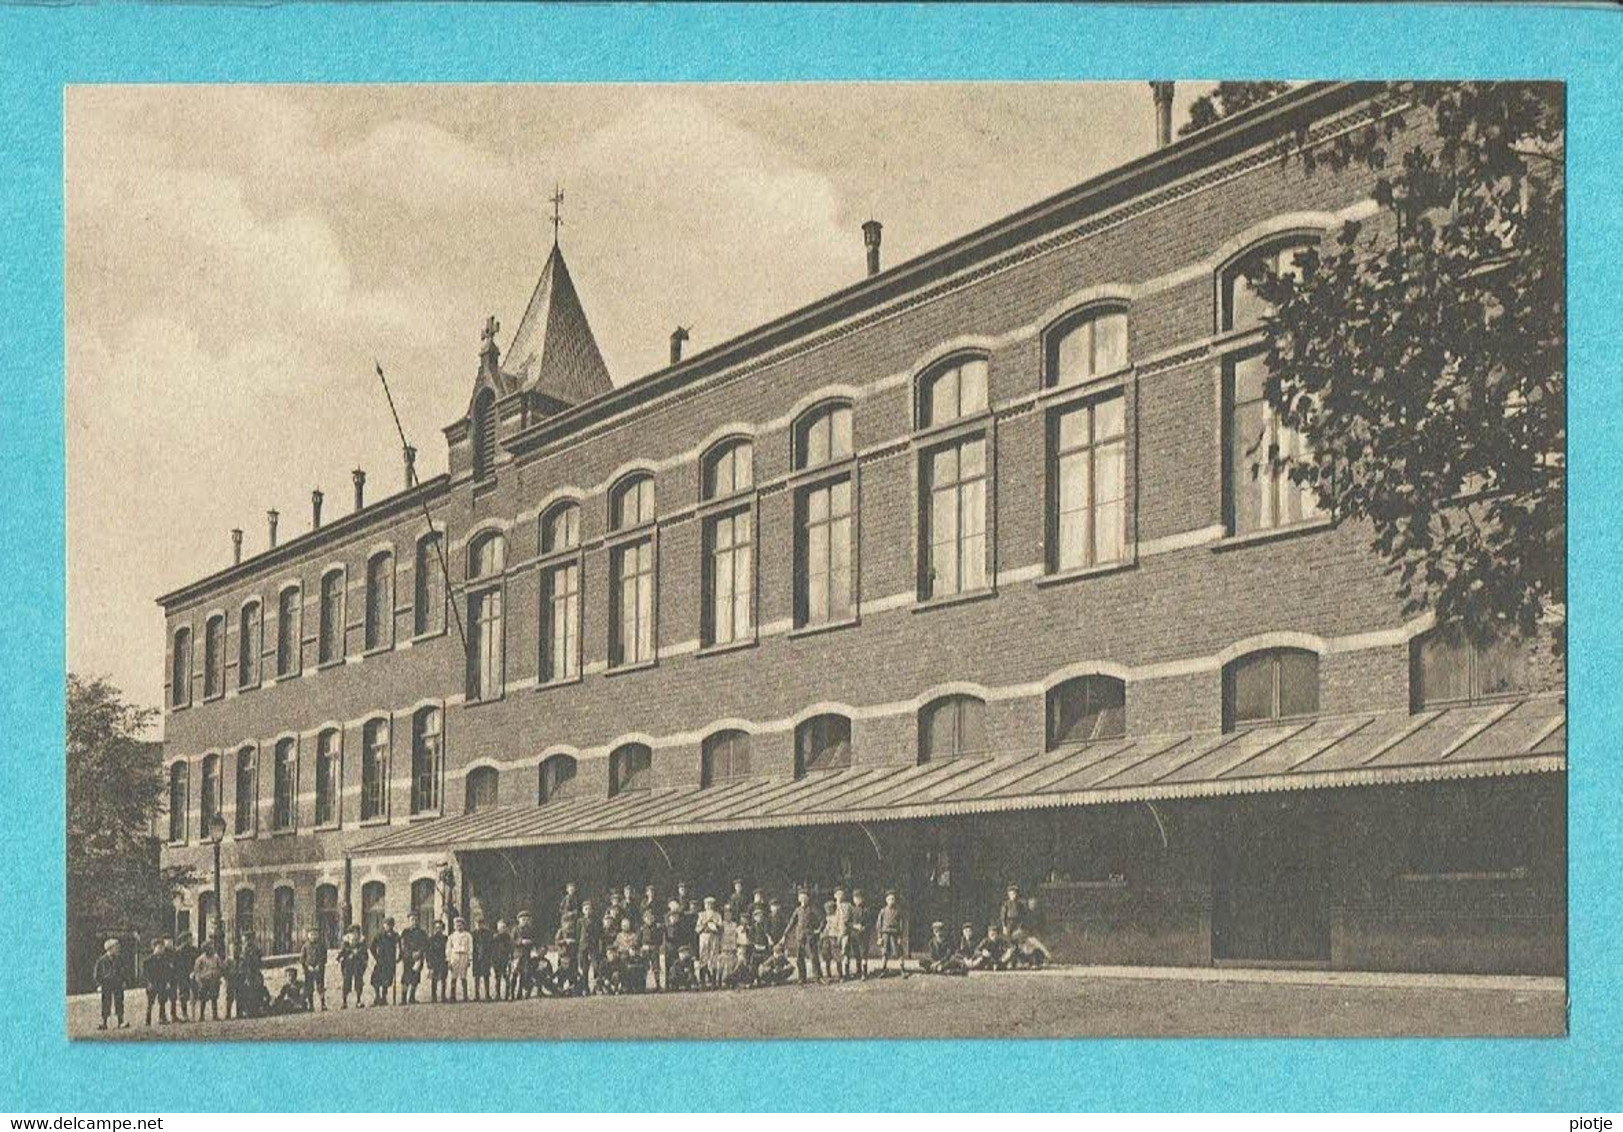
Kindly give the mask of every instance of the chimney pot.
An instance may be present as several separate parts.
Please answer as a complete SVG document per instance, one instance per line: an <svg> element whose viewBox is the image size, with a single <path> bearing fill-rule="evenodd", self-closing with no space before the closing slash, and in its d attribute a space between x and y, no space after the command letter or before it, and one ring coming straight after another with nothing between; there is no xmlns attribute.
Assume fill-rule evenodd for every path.
<svg viewBox="0 0 1623 1132"><path fill-rule="evenodd" d="M416 454L416 448L410 445L406 445L403 450L404 459L405 485L408 489L414 486L416 482L415 462Z"/></svg>
<svg viewBox="0 0 1623 1132"><path fill-rule="evenodd" d="M269 537L269 546L274 549L277 545L277 526L279 519L279 513L276 509L267 510L267 514Z"/></svg>
<svg viewBox="0 0 1623 1132"><path fill-rule="evenodd" d="M1172 132L1173 99L1175 83L1171 81L1152 81L1150 85L1152 89L1156 114L1157 148L1163 148L1172 143Z"/></svg>
<svg viewBox="0 0 1623 1132"><path fill-rule="evenodd" d="M242 559L243 531L239 528L234 528L230 531L233 547L233 565L240 564Z"/></svg>
<svg viewBox="0 0 1623 1132"><path fill-rule="evenodd" d="M319 529L321 525L321 515L324 493L318 488L313 490L311 494L312 510L312 529Z"/></svg>
<svg viewBox="0 0 1623 1132"><path fill-rule="evenodd" d="M870 219L861 226L867 255L867 273L870 277L880 273L880 253L882 229L882 225L879 221Z"/></svg>
<svg viewBox="0 0 1623 1132"><path fill-rule="evenodd" d="M366 474L364 470L357 468L352 471L352 478L354 486L354 504L356 512L362 510L364 506L364 491Z"/></svg>
<svg viewBox="0 0 1623 1132"><path fill-rule="evenodd" d="M683 344L689 340L690 335L687 328L679 326L670 334L670 352L669 359L671 364L679 363L682 359Z"/></svg>

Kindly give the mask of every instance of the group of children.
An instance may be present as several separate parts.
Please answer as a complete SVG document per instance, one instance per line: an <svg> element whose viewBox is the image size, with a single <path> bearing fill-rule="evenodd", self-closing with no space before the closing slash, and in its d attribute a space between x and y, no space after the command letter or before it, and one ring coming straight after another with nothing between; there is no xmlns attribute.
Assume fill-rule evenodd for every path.
<svg viewBox="0 0 1623 1132"><path fill-rule="evenodd" d="M533 997L738 988L858 979L906 972L907 918L896 891L887 891L880 906L869 905L862 890L838 888L819 906L809 888L799 888L791 906L735 879L728 899L693 898L684 882L662 903L650 884L639 898L629 884L598 902L580 897L575 882L568 882L558 905L558 929L545 939L529 909L518 913L515 924L453 917L450 932L439 919L426 931L412 912L400 931L391 916L369 940L351 924L335 951L342 982L340 1005L415 1005L426 972L431 1002L508 1001ZM232 959L212 943L199 950L187 936L156 942L144 965L148 1025L183 1021L203 1019L206 1006L217 1020L223 990L226 1018L326 1009L327 945L312 928L274 997L264 985L261 951L249 933ZM1015 885L983 937L970 922L951 940L942 921L934 922L921 973L953 974L1043 965L1049 951L1030 929L1028 904ZM124 975L117 940L110 940L95 972L102 995L102 1029L114 1014L123 1028Z"/></svg>

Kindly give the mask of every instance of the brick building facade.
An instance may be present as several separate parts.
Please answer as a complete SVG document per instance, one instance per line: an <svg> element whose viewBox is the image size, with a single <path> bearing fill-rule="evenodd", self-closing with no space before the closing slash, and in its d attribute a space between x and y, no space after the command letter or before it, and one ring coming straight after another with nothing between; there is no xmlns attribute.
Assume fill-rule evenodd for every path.
<svg viewBox="0 0 1623 1132"><path fill-rule="evenodd" d="M1369 89L1331 83L1304 87L639 381L612 386L561 252L555 247L504 358L489 324L471 394L446 432L450 469L162 597L169 626L166 746L176 812L165 857L211 875L207 809L224 818L224 920L280 946L294 929L452 906L492 917L532 906L546 918L566 877L588 888L685 880L719 896L733 875L776 888L802 882L901 888L917 923L989 915L1010 879L1034 894L1059 959L1134 963L1297 962L1371 968L1561 972L1565 965L1564 671L1546 647L1478 651L1403 615L1364 528L1332 520L1256 464L1247 437L1292 444L1253 395L1259 333L1244 266L1374 212L1367 171L1307 173L1274 148L1299 127L1326 138L1367 118ZM208 884L178 909L187 927L213 921Z"/></svg>

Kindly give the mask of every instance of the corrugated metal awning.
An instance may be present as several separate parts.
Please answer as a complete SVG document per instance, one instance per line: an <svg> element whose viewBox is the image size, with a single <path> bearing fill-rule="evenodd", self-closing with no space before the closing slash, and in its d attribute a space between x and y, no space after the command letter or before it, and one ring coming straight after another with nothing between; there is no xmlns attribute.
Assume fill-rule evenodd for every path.
<svg viewBox="0 0 1623 1132"><path fill-rule="evenodd" d="M568 799L540 806L505 806L391 829L354 850L359 855L438 849L478 850L845 823L885 821L1146 800L1204 797L1348 786L1384 785L1566 770L1565 700L1547 697L1429 710L1329 717L1220 733L1200 733L1102 741L1045 752L828 771L794 779L755 778L714 785L641 791L614 798Z"/></svg>

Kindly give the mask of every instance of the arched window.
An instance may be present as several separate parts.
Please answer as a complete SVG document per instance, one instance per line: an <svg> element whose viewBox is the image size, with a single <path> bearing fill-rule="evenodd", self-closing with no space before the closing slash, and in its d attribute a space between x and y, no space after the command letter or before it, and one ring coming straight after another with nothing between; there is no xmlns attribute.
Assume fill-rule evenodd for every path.
<svg viewBox="0 0 1623 1132"><path fill-rule="evenodd" d="M412 814L439 811L443 758L442 735L442 714L437 707L425 707L414 713L412 728Z"/></svg>
<svg viewBox="0 0 1623 1132"><path fill-rule="evenodd" d="M364 883L361 888L361 924L365 937L370 940L376 937L383 929L386 916L386 888L382 881L373 880Z"/></svg>
<svg viewBox="0 0 1623 1132"><path fill-rule="evenodd" d="M751 755L751 737L746 731L731 729L716 732L706 738L702 746L701 782L704 787L748 777L750 773Z"/></svg>
<svg viewBox="0 0 1623 1132"><path fill-rule="evenodd" d="M854 461L852 409L847 403L830 403L807 410L794 427L793 462L797 471L828 467L827 473L800 485L795 492L795 626L800 627L846 621L855 619L855 554Z"/></svg>
<svg viewBox="0 0 1623 1132"><path fill-rule="evenodd" d="M1047 568L1052 574L1121 562L1126 557L1127 452L1125 398L1119 391L1055 407L1049 412L1047 426Z"/></svg>
<svg viewBox="0 0 1623 1132"><path fill-rule="evenodd" d="M436 916L435 908L436 902L436 882L431 878L424 877L413 881L410 890L410 909L417 916L418 924L426 932L431 928Z"/></svg>
<svg viewBox="0 0 1623 1132"><path fill-rule="evenodd" d="M200 795L200 834L212 839L214 819L222 815L223 795L220 770L221 756L216 753L208 753L203 758L201 768Z"/></svg>
<svg viewBox="0 0 1623 1132"><path fill-rule="evenodd" d="M392 553L384 551L374 555L368 560L366 577L364 647L368 650L385 648L393 645L394 631L394 561Z"/></svg>
<svg viewBox="0 0 1623 1132"><path fill-rule="evenodd" d="M813 772L850 767L852 763L851 726L849 718L836 714L823 714L807 719L795 729L796 777Z"/></svg>
<svg viewBox="0 0 1623 1132"><path fill-rule="evenodd" d="M1129 361L1128 323L1126 309L1105 307L1084 311L1061 322L1048 337L1045 373L1045 384L1056 388L1083 383L1124 370Z"/></svg>
<svg viewBox="0 0 1623 1132"><path fill-rule="evenodd" d="M705 512L702 535L704 559L701 640L706 647L749 640L754 634L754 573L753 502L743 494L753 486L752 445L746 439L731 439L716 445L703 459L702 492L706 502L738 498L736 503Z"/></svg>
<svg viewBox="0 0 1623 1132"><path fill-rule="evenodd" d="M1048 690L1046 707L1048 750L1098 740L1125 737L1125 684L1122 680L1102 675L1088 675L1068 680Z"/></svg>
<svg viewBox="0 0 1623 1132"><path fill-rule="evenodd" d="M261 656L263 647L261 603L253 599L242 606L239 614L238 661L238 689L245 689L257 686L260 681Z"/></svg>
<svg viewBox="0 0 1623 1132"><path fill-rule="evenodd" d="M652 752L645 744L625 744L613 752L610 761L610 790L611 796L637 791L645 791L651 788L651 774Z"/></svg>
<svg viewBox="0 0 1623 1132"><path fill-rule="evenodd" d="M1236 257L1220 274L1220 330L1241 331L1260 326L1272 309L1254 290L1253 281L1265 272L1302 278L1301 253L1317 242L1316 234L1295 233L1286 236L1273 238Z"/></svg>
<svg viewBox="0 0 1623 1132"><path fill-rule="evenodd" d="M345 654L344 631L344 601L345 579L342 568L333 568L321 578L319 599L318 664L330 664L342 659Z"/></svg>
<svg viewBox="0 0 1623 1132"><path fill-rule="evenodd" d="M442 559L443 536L437 531L423 536L417 541L414 560L413 636L424 636L441 630L444 624L445 608L444 563Z"/></svg>
<svg viewBox="0 0 1623 1132"><path fill-rule="evenodd" d="M235 919L233 930L238 939L246 940L257 936L255 891L251 888L239 888L235 895Z"/></svg>
<svg viewBox="0 0 1623 1132"><path fill-rule="evenodd" d="M235 789L235 835L240 837L251 836L255 833L257 825L257 787L258 783L256 749L251 746L243 746L237 754Z"/></svg>
<svg viewBox="0 0 1623 1132"><path fill-rule="evenodd" d="M170 701L172 708L186 707L190 703L192 659L192 632L190 627L182 626L174 631L171 661L171 680Z"/></svg>
<svg viewBox="0 0 1623 1132"><path fill-rule="evenodd" d="M290 830L296 827L297 769L297 744L294 738L283 738L274 747L272 828L276 830Z"/></svg>
<svg viewBox="0 0 1623 1132"><path fill-rule="evenodd" d="M919 530L920 534L918 595L922 599L975 592L990 585L990 545L987 534L988 484L988 438L984 432L975 432L920 451Z"/></svg>
<svg viewBox="0 0 1623 1132"><path fill-rule="evenodd" d="M842 402L821 405L807 411L797 420L794 430L793 463L796 470L805 470L850 458L853 454L853 413L850 405Z"/></svg>
<svg viewBox="0 0 1623 1132"><path fill-rule="evenodd" d="M557 754L544 759L539 767L537 801L540 806L574 797L578 762L571 755Z"/></svg>
<svg viewBox="0 0 1623 1132"><path fill-rule="evenodd" d="M1478 642L1456 625L1436 629L1411 641L1411 700L1413 709L1470 703L1523 694L1528 690L1525 647L1511 638L1490 637Z"/></svg>
<svg viewBox="0 0 1623 1132"><path fill-rule="evenodd" d="M919 712L918 755L920 763L967 757L979 757L989 754L985 717L985 702L977 697L959 694L941 697L924 706Z"/></svg>
<svg viewBox="0 0 1623 1132"><path fill-rule="evenodd" d="M337 826L340 822L340 809L342 770L342 732L335 728L329 728L318 734L316 755L314 814L316 827Z"/></svg>
<svg viewBox="0 0 1623 1132"><path fill-rule="evenodd" d="M609 665L626 666L651 662L655 656L655 580L653 523L655 518L653 475L639 472L623 479L610 493L609 525L612 532L642 532L616 542L610 550L610 624Z"/></svg>
<svg viewBox="0 0 1623 1132"><path fill-rule="evenodd" d="M360 821L387 819L387 782L389 770L390 734L389 720L381 718L368 721L363 729Z"/></svg>
<svg viewBox="0 0 1623 1132"><path fill-rule="evenodd" d="M223 613L208 618L205 627L204 690L206 700L224 695L225 685L225 672L226 622Z"/></svg>
<svg viewBox="0 0 1623 1132"><path fill-rule="evenodd" d="M316 926L325 945L330 949L337 948L341 941L343 926L341 922L339 903L339 892L337 886L329 883L317 885L315 892Z"/></svg>
<svg viewBox="0 0 1623 1132"><path fill-rule="evenodd" d="M465 780L465 813L469 814L497 807L499 798L499 772L495 767L484 766L472 769L467 774Z"/></svg>
<svg viewBox="0 0 1623 1132"><path fill-rule="evenodd" d="M702 458L702 498L706 500L724 499L748 490L753 486L753 445L746 438L733 438L716 443Z"/></svg>
<svg viewBox="0 0 1623 1132"><path fill-rule="evenodd" d="M184 760L179 760L170 765L168 780L168 838L169 842L182 843L187 839L187 817L189 797L189 764Z"/></svg>
<svg viewBox="0 0 1623 1132"><path fill-rule="evenodd" d="M276 887L273 893L273 914L271 954L286 955L296 950L295 937L295 897L293 887L284 885Z"/></svg>
<svg viewBox="0 0 1623 1132"><path fill-rule="evenodd" d="M498 531L487 531L478 536L469 547L467 572L470 587L479 586L468 595L468 628L467 697L475 703L501 698L504 691L505 636L503 618L503 591L501 579L505 566L505 537Z"/></svg>
<svg viewBox="0 0 1623 1132"><path fill-rule="evenodd" d="M497 428L495 398L494 392L488 388L480 391L475 400L472 425L473 454L473 467L475 479L482 480L490 477L494 471L497 453Z"/></svg>
<svg viewBox="0 0 1623 1132"><path fill-rule="evenodd" d="M279 592L277 611L276 672L279 679L299 673L302 664L301 615L302 611L301 590L296 586L290 586Z"/></svg>
<svg viewBox="0 0 1623 1132"><path fill-rule="evenodd" d="M940 364L928 371L919 381L916 411L917 428L929 428L980 415L988 410L988 360L980 355L956 358Z"/></svg>
<svg viewBox="0 0 1623 1132"><path fill-rule="evenodd" d="M1223 671L1223 721L1225 731L1246 725L1309 717L1317 714L1319 709L1318 654L1307 650L1282 648L1251 653L1228 664Z"/></svg>
<svg viewBox="0 0 1623 1132"><path fill-rule="evenodd" d="M548 560L542 567L541 679L543 683L570 680L580 676L580 604L581 600L579 538L580 509L577 503L565 501L555 505L542 516L540 542L543 556L559 556Z"/></svg>

